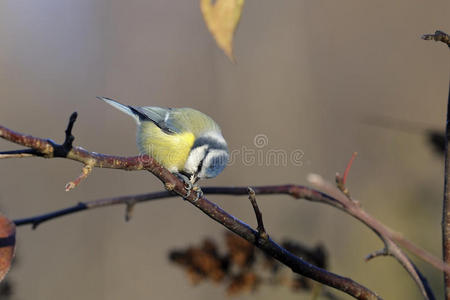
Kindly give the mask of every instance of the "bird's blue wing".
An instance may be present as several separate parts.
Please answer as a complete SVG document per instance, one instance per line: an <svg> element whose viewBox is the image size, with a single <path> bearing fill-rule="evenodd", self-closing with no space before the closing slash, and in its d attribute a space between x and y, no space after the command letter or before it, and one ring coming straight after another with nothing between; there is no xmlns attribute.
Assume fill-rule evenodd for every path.
<svg viewBox="0 0 450 300"><path fill-rule="evenodd" d="M144 121L148 121L152 122L157 126L163 131L168 134L179 133L183 131L174 121L171 117L172 108L151 107L151 106L144 107L125 105L118 102L112 99L103 97L96 97L99 99L104 101L123 112L133 117L138 123Z"/></svg>
<svg viewBox="0 0 450 300"><path fill-rule="evenodd" d="M145 107L129 106L130 109L138 116L140 121L150 121L157 125L160 129L169 134L180 133L182 130L176 126L171 121L171 108L151 107Z"/></svg>

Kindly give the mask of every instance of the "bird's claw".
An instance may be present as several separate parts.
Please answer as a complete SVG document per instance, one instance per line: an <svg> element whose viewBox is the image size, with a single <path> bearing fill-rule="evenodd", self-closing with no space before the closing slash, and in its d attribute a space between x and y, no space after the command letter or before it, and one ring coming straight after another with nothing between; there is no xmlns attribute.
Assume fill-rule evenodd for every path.
<svg viewBox="0 0 450 300"><path fill-rule="evenodd" d="M197 193L196 196L196 197L193 202L197 202L199 199L203 197L203 192L199 186L195 185L194 184L193 190Z"/></svg>
<svg viewBox="0 0 450 300"><path fill-rule="evenodd" d="M176 173L176 176L181 179L184 183L186 191L187 191L186 195L183 196L184 199L186 199L190 196L191 192L195 187L194 185L188 177L180 173Z"/></svg>
<svg viewBox="0 0 450 300"><path fill-rule="evenodd" d="M186 199L190 196L192 191L196 192L196 196L193 202L197 202L202 196L203 198L203 193L200 187L195 184L186 176L184 174L176 173L177 177L181 179L184 182L186 191L186 195L183 196L184 199Z"/></svg>

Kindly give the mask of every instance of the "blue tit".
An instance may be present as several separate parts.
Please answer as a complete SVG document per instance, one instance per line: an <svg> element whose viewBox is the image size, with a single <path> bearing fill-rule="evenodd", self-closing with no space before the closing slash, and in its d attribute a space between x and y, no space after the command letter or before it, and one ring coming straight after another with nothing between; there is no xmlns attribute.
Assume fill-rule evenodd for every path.
<svg viewBox="0 0 450 300"><path fill-rule="evenodd" d="M152 157L172 173L180 174L188 177L189 181L193 184L199 179L213 178L223 171L229 161L229 154L227 144L217 123L208 116L197 110L190 108L165 108L149 106L142 107L125 105L109 98L97 97L123 112L133 117L137 123L137 144L141 154L146 154Z"/></svg>

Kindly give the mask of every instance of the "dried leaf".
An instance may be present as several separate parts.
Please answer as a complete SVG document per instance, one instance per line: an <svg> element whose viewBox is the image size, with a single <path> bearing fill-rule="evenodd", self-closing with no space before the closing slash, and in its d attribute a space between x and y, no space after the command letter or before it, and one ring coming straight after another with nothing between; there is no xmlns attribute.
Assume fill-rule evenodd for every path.
<svg viewBox="0 0 450 300"><path fill-rule="evenodd" d="M207 27L215 39L217 44L225 53L232 62L236 62L233 55L233 36L239 22L244 4L244 0L216 0L214 4L209 0L200 0L201 10Z"/></svg>
<svg viewBox="0 0 450 300"><path fill-rule="evenodd" d="M233 278L231 282L227 288L227 292L229 296L233 296L244 292L250 292L255 290L261 281L259 277L253 272L248 271L243 273L239 274Z"/></svg>
<svg viewBox="0 0 450 300"><path fill-rule="evenodd" d="M236 234L229 232L225 232L225 242L226 252L222 254L219 245L212 240L206 238L201 245L192 246L182 250L172 250L169 256L170 260L182 267L187 273L189 279L195 285L207 280L227 285L227 295L236 296L246 292L254 292L263 284L288 286L295 292L311 291L314 300L320 295L330 299L339 299L332 294L321 289L321 284L314 285L313 281L305 277L296 275L291 272L283 272L282 264L260 251L253 245ZM321 245L312 248L293 241L285 241L281 245L291 252L318 266L325 267L327 263L327 253L325 248Z"/></svg>
<svg viewBox="0 0 450 300"><path fill-rule="evenodd" d="M204 241L202 246L198 247L189 247L188 249L179 251L172 251L170 254L170 259L176 263L184 267L188 274L188 276L193 284L197 284L204 279L209 279L215 282L221 282L226 275L226 265L224 264L224 260L217 252L217 248L214 242L208 239Z"/></svg>
<svg viewBox="0 0 450 300"><path fill-rule="evenodd" d="M0 214L0 281L2 281L9 270L11 265L12 260L14 256L15 248L15 227L14 223L4 216Z"/></svg>

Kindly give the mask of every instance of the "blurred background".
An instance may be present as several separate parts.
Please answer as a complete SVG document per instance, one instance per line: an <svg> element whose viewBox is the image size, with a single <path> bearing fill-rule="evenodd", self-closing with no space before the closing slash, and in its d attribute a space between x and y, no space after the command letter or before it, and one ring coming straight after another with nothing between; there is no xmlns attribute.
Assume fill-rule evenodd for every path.
<svg viewBox="0 0 450 300"><path fill-rule="evenodd" d="M359 1L246 1L235 39L236 65L231 64L216 46L203 21L198 1L120 0L5 0L0 3L0 124L18 131L62 142L69 115L75 110L80 114L74 129L75 144L91 151L120 155L136 155L134 120L94 98L102 95L128 104L195 108L209 114L220 124L231 149L302 151L299 164L245 163L240 155L219 177L200 184L207 185L307 184L306 175L317 172L332 181L336 171L343 171L352 153L359 153L348 179L350 191L372 215L437 256L441 256L441 217L443 182L443 159L434 153L424 135L367 125L367 120L376 116L418 122L424 128L444 129L449 82L449 54L446 45L421 40L420 35L438 30L450 31L450 2L446 0L426 1L412 0L363 2ZM124 223L124 207L111 207L72 215L43 224L35 232L28 227L18 228L17 262L10 274L16 299L196 299L227 299L225 287L207 282L193 288L182 270L168 261L168 250L198 244L206 237L221 240L225 229L180 198L138 204L131 222ZM350 217L333 208L283 196L258 197L268 233L276 240L290 238L312 246L321 241L329 251L331 271L353 278L388 299L422 299L418 289L400 265L392 258L382 257L366 263L363 257L383 246L372 232ZM73 191L64 192L65 184L80 174L82 165L68 160L29 158L0 161L0 207L11 219L27 217L93 199L162 190L160 182L150 173L97 169ZM246 197L211 196L210 199L252 226L257 226L253 211ZM267 287L234 299L311 299L308 293L295 294L285 287ZM438 298L442 297L442 274L415 258ZM263 147L257 148L253 142L258 134L268 138ZM16 145L0 140L0 150L16 149ZM336 291L344 299L350 298Z"/></svg>

